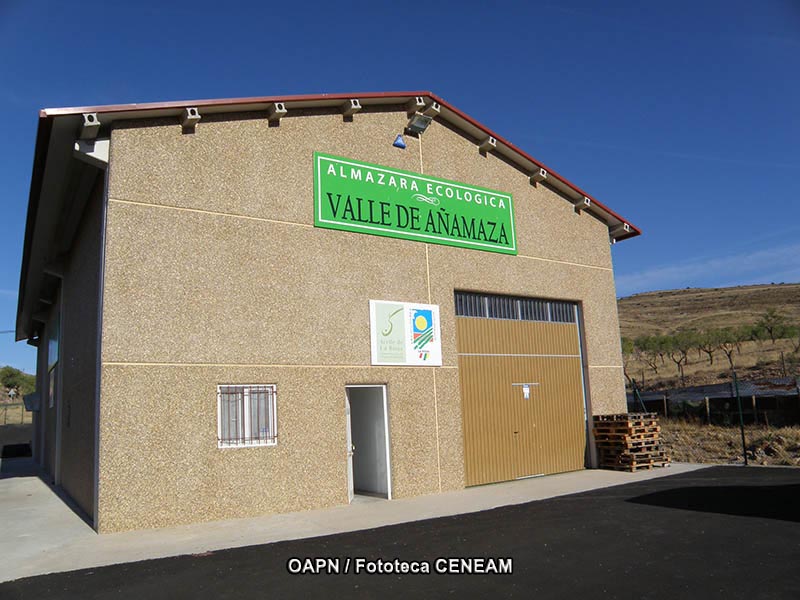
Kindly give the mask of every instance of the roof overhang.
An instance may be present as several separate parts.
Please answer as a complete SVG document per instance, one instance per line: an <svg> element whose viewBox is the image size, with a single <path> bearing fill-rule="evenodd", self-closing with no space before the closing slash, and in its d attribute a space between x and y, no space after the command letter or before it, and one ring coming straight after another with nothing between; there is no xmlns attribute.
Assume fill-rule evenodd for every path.
<svg viewBox="0 0 800 600"><path fill-rule="evenodd" d="M641 231L605 205L501 136L429 91L328 94L278 96L44 109L40 111L26 226L17 315L17 339L31 339L35 334L34 319L48 299L48 265L59 260L59 252L65 252L76 209L86 200L77 196L85 191L87 182L103 168L103 151L108 151L104 140L98 140L96 149L93 139L115 121L173 117L185 125L192 125L203 115L263 111L270 120L279 119L294 110L328 108L349 116L365 107L418 104L426 106L439 105L433 115L473 138L482 150L495 153L527 175L533 185L545 182L581 210L594 216L608 225L611 242L615 242L639 235ZM52 244L55 235L60 239Z"/></svg>
<svg viewBox="0 0 800 600"><path fill-rule="evenodd" d="M103 159L106 140L90 140L79 143L76 134L76 123L80 120L80 116L61 118L40 118L38 130L29 200L20 279L16 327L16 340L27 339L35 345L35 338L40 331L54 301L65 266L65 260L78 229L85 205L105 166Z"/></svg>

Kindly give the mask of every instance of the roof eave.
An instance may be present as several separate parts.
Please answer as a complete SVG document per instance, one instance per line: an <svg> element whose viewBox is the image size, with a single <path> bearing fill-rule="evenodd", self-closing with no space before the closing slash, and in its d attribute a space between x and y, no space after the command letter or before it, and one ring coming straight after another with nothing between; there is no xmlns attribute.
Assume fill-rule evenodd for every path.
<svg viewBox="0 0 800 600"><path fill-rule="evenodd" d="M575 202L587 197L592 202L587 211L606 223L610 232L616 229L620 232L611 238L616 242L641 235L641 230L574 184L484 125L430 91L406 91L402 92L371 92L272 96L112 105L49 108L40 110L30 188L17 311L16 335L18 340L29 338L35 332L29 331L29 319L23 318L27 290L26 285L31 250L53 126L56 119L78 116L87 113L96 113L102 126L117 120L123 120L179 116L186 108L195 107L207 114L267 110L276 103L283 103L290 109L317 107L333 107L350 99L358 99L363 105L400 104L411 98L420 97L438 103L442 109L439 116L473 137L493 137L496 141L496 151L514 163L523 173L543 169L547 171L547 182Z"/></svg>

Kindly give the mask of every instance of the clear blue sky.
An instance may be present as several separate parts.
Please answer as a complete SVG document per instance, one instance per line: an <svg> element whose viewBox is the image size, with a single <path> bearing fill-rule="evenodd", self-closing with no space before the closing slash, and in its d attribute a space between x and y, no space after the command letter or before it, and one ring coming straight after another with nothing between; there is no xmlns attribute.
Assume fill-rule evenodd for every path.
<svg viewBox="0 0 800 600"><path fill-rule="evenodd" d="M0 241L0 330L14 329L22 245L38 109L43 107L325 92L432 90L538 158L644 229L644 235L613 247L619 296L654 289L800 281L800 0L676 0L669 2L558 0L508 2L236 2L174 2L143 0L127 2L0 0L0 109L4 122L0 161L3 231ZM0 333L0 362L33 371L34 350Z"/></svg>

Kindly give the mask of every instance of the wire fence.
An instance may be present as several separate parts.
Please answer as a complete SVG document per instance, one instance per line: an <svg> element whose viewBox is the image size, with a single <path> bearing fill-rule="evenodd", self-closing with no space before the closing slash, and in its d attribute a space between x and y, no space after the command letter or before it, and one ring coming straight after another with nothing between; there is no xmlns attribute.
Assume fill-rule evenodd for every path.
<svg viewBox="0 0 800 600"><path fill-rule="evenodd" d="M794 377L741 381L732 373L727 381L715 384L640 393L632 390L627 398L630 412L657 412L660 416L662 441L673 461L701 463L750 463L768 465L800 466L800 381Z"/></svg>
<svg viewBox="0 0 800 600"><path fill-rule="evenodd" d="M32 421L32 413L25 410L24 404L20 403L15 403L13 404L0 404L0 426L5 425L15 425L31 423Z"/></svg>

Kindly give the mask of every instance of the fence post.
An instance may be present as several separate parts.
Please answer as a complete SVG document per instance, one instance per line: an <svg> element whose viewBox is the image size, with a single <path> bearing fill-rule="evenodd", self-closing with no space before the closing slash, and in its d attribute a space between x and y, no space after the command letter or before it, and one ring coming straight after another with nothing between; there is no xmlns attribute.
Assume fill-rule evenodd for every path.
<svg viewBox="0 0 800 600"><path fill-rule="evenodd" d="M757 409L757 404L756 397L754 394L752 397L751 395L754 420L754 424L758 424Z"/></svg>
<svg viewBox="0 0 800 600"><path fill-rule="evenodd" d="M735 370L733 370L733 380L736 396L738 408L740 425L741 437L743 454L744 464L746 467L748 464L744 427L742 409L741 397L739 392L738 379Z"/></svg>
<svg viewBox="0 0 800 600"><path fill-rule="evenodd" d="M711 424L710 417L710 411L709 398L706 396L704 399L705 403L705 407L706 417L707 424Z"/></svg>
<svg viewBox="0 0 800 600"><path fill-rule="evenodd" d="M665 418L668 417L668 407L667 396L665 392L663 396L663 400L664 414Z"/></svg>

